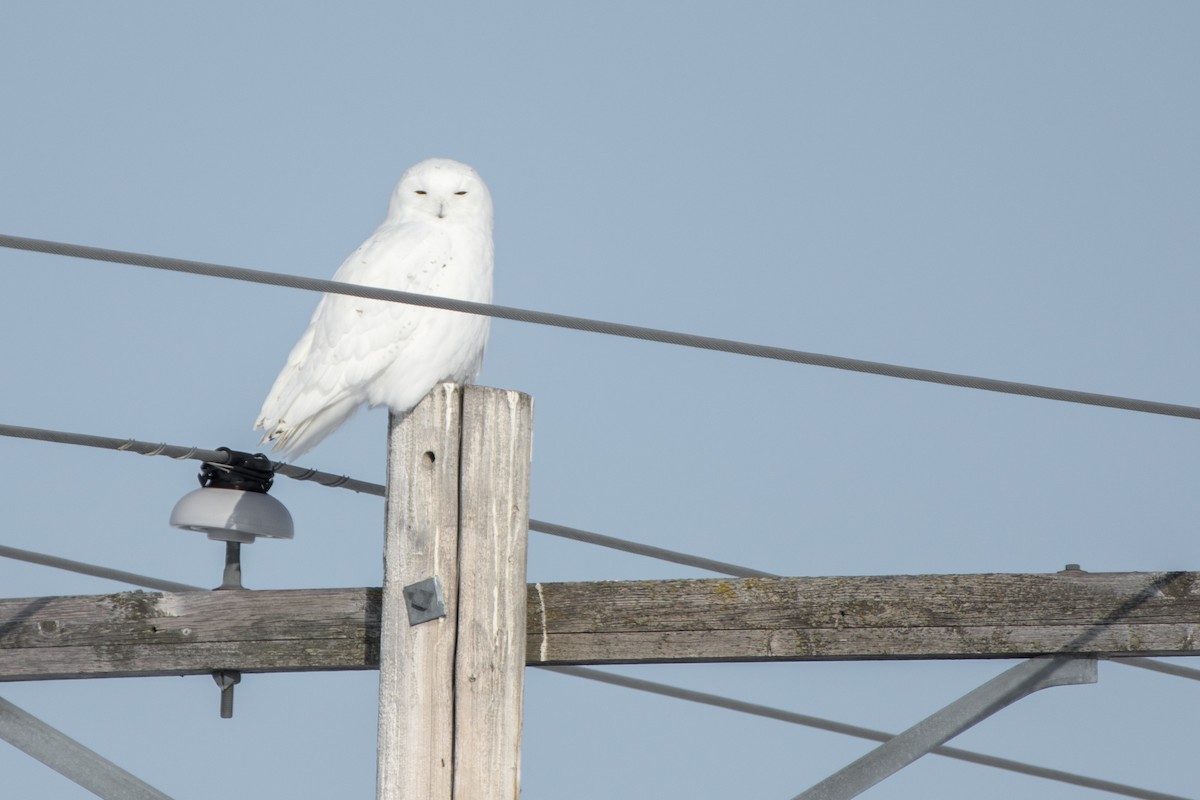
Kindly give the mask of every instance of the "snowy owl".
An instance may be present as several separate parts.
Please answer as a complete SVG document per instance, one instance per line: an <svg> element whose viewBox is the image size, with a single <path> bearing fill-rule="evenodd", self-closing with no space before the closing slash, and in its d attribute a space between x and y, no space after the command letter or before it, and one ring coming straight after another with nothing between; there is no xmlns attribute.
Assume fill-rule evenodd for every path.
<svg viewBox="0 0 1200 800"><path fill-rule="evenodd" d="M488 317L341 295L324 295L307 328L291 352L262 407L254 428L265 430L263 439L292 459L308 451L348 419L362 404L385 405L396 414L408 413L438 382L471 383L480 370L489 328ZM394 191L385 221L338 269L333 280L479 302L491 302L493 263L493 208L488 189L472 167L452 160L436 158L420 162L406 171Z"/></svg>

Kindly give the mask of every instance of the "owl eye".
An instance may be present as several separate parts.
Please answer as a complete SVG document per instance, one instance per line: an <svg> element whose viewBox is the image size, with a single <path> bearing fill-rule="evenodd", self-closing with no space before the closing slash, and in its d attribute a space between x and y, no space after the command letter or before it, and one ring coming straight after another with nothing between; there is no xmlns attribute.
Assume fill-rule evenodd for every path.
<svg viewBox="0 0 1200 800"><path fill-rule="evenodd" d="M426 191L422 190L415 190L415 194L420 195L426 195L427 193Z"/></svg>
<svg viewBox="0 0 1200 800"><path fill-rule="evenodd" d="M462 196L467 194L467 191L463 190L465 191L460 191L453 193L458 196Z"/></svg>

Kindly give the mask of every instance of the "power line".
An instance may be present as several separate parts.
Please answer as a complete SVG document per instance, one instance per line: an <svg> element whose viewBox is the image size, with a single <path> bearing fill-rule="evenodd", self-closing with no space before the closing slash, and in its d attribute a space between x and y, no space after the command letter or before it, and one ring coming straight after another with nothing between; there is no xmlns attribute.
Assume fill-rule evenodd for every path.
<svg viewBox="0 0 1200 800"><path fill-rule="evenodd" d="M1178 677L1182 677L1194 680L1200 680L1200 670L1155 660L1143 657L1128 657L1109 659L1114 663L1150 670Z"/></svg>
<svg viewBox="0 0 1200 800"><path fill-rule="evenodd" d="M605 535L531 519L529 523L530 530L656 559L680 564L735 577L779 577L774 573L766 572L725 562L714 560Z"/></svg>
<svg viewBox="0 0 1200 800"><path fill-rule="evenodd" d="M112 580L123 583L169 592L201 591L203 587L166 580L49 555L0 545L0 557L23 561L53 568Z"/></svg>
<svg viewBox="0 0 1200 800"><path fill-rule="evenodd" d="M230 455L222 451L151 442L4 424L0 424L1 436L129 452L151 456L161 455L179 460L190 459L214 463L226 463ZM740 577L773 577L771 573L663 548L538 520L529 519L529 530L705 570ZM387 493L384 485L279 462L272 462L272 468L278 473L297 480L317 482L323 486L348 489L360 493L383 497Z"/></svg>
<svg viewBox="0 0 1200 800"><path fill-rule="evenodd" d="M0 424L0 436L17 438L122 451L151 456L161 455L178 460L192 459L208 463L225 464L230 456L222 451L151 442L4 424ZM284 462L272 462L272 468L275 472L297 480L317 482L325 486L343 488L362 493L384 496L384 489L381 485L358 480L349 477L291 465Z"/></svg>
<svg viewBox="0 0 1200 800"><path fill-rule="evenodd" d="M0 247L277 286L411 304L529 323L735 354L937 384L1162 415L1200 419L1200 407L1166 403L980 377L800 351L792 349L498 305L467 301L210 263L0 234Z"/></svg>
<svg viewBox="0 0 1200 800"><path fill-rule="evenodd" d="M652 693L856 737L881 742L890 740L895 734L719 696L588 668L572 666L545 666L540 669L611 684L625 688ZM942 745L932 749L933 754L1041 778L1145 800L1188 800L1186 798L1077 774Z"/></svg>

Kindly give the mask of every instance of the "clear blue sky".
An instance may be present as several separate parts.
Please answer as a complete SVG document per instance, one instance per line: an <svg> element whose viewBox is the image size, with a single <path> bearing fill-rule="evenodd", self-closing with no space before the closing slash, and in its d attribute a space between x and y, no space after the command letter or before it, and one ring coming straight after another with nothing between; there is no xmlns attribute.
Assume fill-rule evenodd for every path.
<svg viewBox="0 0 1200 800"><path fill-rule="evenodd" d="M915 366L1199 405L1200 201L1200 4L1089 2L629 3L14 3L0 28L0 229L7 233L326 277L383 217L391 187L407 165L436 154L475 165L496 198L497 302ZM1200 568L1197 422L960 390L496 321L481 382L536 397L532 516L792 575L1055 571L1072 561L1093 572ZM211 447L256 448L249 425L316 300L313 294L0 250L0 422ZM205 677L0 685L0 693L178 799L215 797L370 798L374 788L375 674L246 676L232 721L217 719L217 688ZM868 750L865 742L531 670L526 679L524 798L791 797ZM195 485L196 464L4 439L3 543L207 586L220 581L220 547L166 525L172 504ZM956 745L1182 795L1196 795L1194 715L1200 684L1104 663L1097 686L1058 688L1018 703L955 741ZM645 666L620 672L867 726L900 730L1010 666L1001 662ZM282 480L275 492L296 517L297 539L246 548L246 582L255 589L379 584L382 501ZM867 797L1088 798L1105 795L930 757L875 788ZM529 578L540 581L707 576L701 572L533 535ZM385 413L360 416L303 461L329 471L383 480ZM0 562L3 596L107 593L119 585L14 562ZM5 796L74 799L87 793L6 745L0 751Z"/></svg>

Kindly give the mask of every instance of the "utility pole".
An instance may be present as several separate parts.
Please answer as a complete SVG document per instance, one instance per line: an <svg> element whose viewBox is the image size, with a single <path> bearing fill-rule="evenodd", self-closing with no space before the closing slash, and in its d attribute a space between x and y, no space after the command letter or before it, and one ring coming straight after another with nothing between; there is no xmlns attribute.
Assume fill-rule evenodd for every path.
<svg viewBox="0 0 1200 800"><path fill-rule="evenodd" d="M390 418L384 578L381 605L378 800L497 800L518 798L521 710L525 656L526 589L525 584L532 399L518 392L443 383L405 418Z"/></svg>

